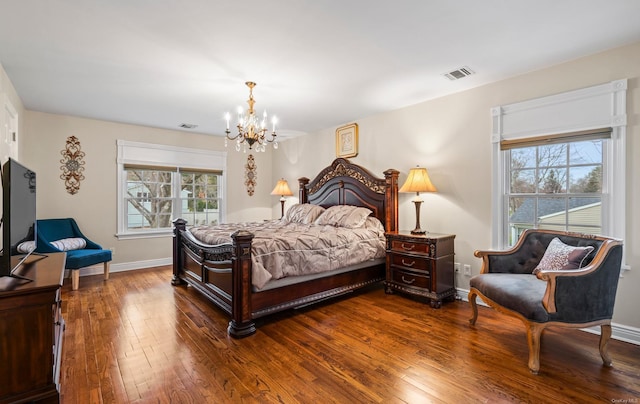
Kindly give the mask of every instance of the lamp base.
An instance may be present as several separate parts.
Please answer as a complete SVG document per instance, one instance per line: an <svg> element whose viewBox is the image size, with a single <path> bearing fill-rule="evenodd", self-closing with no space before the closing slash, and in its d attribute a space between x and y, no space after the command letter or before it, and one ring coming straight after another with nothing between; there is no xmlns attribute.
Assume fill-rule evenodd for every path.
<svg viewBox="0 0 640 404"><path fill-rule="evenodd" d="M411 234L425 234L427 230L422 230L420 227L420 209L422 202L422 200L414 200L415 207L416 211L416 224L415 229L411 231Z"/></svg>

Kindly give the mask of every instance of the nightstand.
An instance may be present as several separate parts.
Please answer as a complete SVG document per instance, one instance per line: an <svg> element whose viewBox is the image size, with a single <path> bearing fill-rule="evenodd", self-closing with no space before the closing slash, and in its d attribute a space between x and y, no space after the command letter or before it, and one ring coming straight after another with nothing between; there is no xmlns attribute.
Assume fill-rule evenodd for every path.
<svg viewBox="0 0 640 404"><path fill-rule="evenodd" d="M387 245L386 252L386 293L391 294L397 291L418 296L429 298L431 307L440 309L443 299L454 300L456 292L454 285L454 241L455 235L428 233L421 235L411 234L408 230L386 234Z"/></svg>

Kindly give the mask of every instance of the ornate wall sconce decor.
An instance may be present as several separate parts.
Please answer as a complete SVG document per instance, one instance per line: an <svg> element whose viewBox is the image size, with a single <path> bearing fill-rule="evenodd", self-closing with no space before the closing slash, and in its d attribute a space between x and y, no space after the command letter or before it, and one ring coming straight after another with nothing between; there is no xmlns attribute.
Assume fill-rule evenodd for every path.
<svg viewBox="0 0 640 404"><path fill-rule="evenodd" d="M83 174L85 162L83 160L85 154L81 149L79 140L74 135L67 138L65 150L64 148L60 153L64 157L60 160L62 173L59 177L64 180L67 192L73 195L79 191L80 187L80 182L85 179Z"/></svg>
<svg viewBox="0 0 640 404"><path fill-rule="evenodd" d="M245 168L245 184L247 191L248 195L250 196L254 195L257 178L257 166L253 155L249 154Z"/></svg>

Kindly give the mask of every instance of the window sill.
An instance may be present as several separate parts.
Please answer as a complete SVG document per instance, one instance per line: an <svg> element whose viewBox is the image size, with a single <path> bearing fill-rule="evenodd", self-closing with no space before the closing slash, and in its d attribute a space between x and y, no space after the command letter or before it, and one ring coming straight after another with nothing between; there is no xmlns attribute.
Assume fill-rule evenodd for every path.
<svg viewBox="0 0 640 404"><path fill-rule="evenodd" d="M116 238L120 240L137 239L155 238L172 237L173 235L173 229L168 229L166 230L151 231L139 232L117 233Z"/></svg>

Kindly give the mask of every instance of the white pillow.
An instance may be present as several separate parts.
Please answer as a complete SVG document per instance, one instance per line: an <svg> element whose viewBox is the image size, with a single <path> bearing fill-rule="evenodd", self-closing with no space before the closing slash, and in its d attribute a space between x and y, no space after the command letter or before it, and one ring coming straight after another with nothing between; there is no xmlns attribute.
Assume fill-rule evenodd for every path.
<svg viewBox="0 0 640 404"><path fill-rule="evenodd" d="M82 249L86 248L86 240L83 238L67 238L50 242L54 247L62 251L68 251Z"/></svg>
<svg viewBox="0 0 640 404"><path fill-rule="evenodd" d="M21 243L16 247L16 248L19 253L27 254L35 250L35 241L26 241Z"/></svg>

